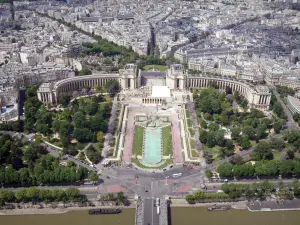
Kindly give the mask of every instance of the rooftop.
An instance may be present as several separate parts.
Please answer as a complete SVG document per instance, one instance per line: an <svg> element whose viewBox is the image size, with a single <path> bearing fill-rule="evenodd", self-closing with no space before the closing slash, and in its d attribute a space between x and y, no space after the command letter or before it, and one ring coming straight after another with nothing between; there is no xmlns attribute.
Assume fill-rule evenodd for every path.
<svg viewBox="0 0 300 225"><path fill-rule="evenodd" d="M171 93L170 89L166 86L152 86L152 96L150 97L164 97L166 98L171 97Z"/></svg>
<svg viewBox="0 0 300 225"><path fill-rule="evenodd" d="M296 98L292 96L287 96L288 101L299 111L300 111L300 103L299 99Z"/></svg>
<svg viewBox="0 0 300 225"><path fill-rule="evenodd" d="M269 88L266 86L261 85L257 85L255 89L259 92L268 92L269 94Z"/></svg>

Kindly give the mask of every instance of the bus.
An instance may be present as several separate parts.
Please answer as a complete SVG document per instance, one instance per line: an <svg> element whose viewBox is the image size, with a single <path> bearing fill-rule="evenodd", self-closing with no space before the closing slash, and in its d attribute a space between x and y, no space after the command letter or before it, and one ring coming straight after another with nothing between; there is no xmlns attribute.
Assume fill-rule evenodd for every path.
<svg viewBox="0 0 300 225"><path fill-rule="evenodd" d="M182 173L178 173L176 174L171 175L174 177L174 178L182 176Z"/></svg>
<svg viewBox="0 0 300 225"><path fill-rule="evenodd" d="M158 198L156 198L156 205L157 207L160 206L160 199Z"/></svg>

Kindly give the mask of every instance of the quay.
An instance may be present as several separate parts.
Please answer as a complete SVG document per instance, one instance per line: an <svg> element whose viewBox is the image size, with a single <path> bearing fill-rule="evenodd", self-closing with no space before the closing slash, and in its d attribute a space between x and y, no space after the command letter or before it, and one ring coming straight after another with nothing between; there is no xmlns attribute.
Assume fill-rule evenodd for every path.
<svg viewBox="0 0 300 225"><path fill-rule="evenodd" d="M300 199L295 199L297 200L282 200L264 201L248 202L247 205L249 211L254 212L258 212L277 211L283 211L300 210Z"/></svg>

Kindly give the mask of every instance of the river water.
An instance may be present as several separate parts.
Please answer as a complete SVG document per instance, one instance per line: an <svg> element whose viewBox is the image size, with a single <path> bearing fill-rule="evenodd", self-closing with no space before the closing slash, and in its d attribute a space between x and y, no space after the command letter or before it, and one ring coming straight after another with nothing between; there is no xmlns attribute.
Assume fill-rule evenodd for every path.
<svg viewBox="0 0 300 225"><path fill-rule="evenodd" d="M171 208L171 215L172 221L170 225L300 225L300 211L263 212L257 212L253 213L246 210L237 210L221 211L209 212L204 208L188 207L190 208ZM0 216L0 224L3 225L134 225L135 211L134 209L125 209L121 214L115 215L96 215L94 216L88 215L87 211L75 211L63 214L45 215L31 215L9 216Z"/></svg>

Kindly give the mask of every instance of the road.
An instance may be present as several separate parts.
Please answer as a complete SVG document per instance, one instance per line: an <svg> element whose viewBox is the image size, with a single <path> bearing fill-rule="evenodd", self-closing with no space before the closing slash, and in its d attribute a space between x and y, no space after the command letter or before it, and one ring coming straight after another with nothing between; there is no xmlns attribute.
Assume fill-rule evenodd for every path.
<svg viewBox="0 0 300 225"><path fill-rule="evenodd" d="M159 215L157 213L157 209L155 205L155 199L153 198L148 198L144 199L144 225L159 225Z"/></svg>
<svg viewBox="0 0 300 225"><path fill-rule="evenodd" d="M293 116L289 109L288 108L285 104L280 97L279 93L277 92L275 87L272 87L273 92L277 99L279 101L283 108L286 116L287 116L288 121L287 122L287 127L290 128L298 130L300 130L299 124L294 121Z"/></svg>

